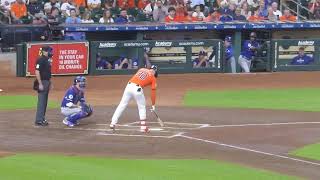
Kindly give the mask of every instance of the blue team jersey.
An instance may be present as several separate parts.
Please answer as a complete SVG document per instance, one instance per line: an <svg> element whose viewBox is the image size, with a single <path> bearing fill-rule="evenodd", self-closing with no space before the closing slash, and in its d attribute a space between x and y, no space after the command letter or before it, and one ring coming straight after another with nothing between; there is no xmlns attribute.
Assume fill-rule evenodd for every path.
<svg viewBox="0 0 320 180"><path fill-rule="evenodd" d="M68 92L66 92L61 104L61 107L69 107L73 105L74 104L78 104L78 102L83 103L85 103L84 92L79 90L79 89L76 88L78 87L72 86L66 91Z"/></svg>
<svg viewBox="0 0 320 180"><path fill-rule="evenodd" d="M229 60L233 55L233 49L231 45L229 46L225 49L225 56L226 60Z"/></svg>
<svg viewBox="0 0 320 180"><path fill-rule="evenodd" d="M116 65L119 66L120 66L120 65L125 58L119 58L118 60L114 61L113 65L113 69L115 69ZM123 63L122 69L128 69L128 65L126 62L124 65Z"/></svg>
<svg viewBox="0 0 320 180"><path fill-rule="evenodd" d="M301 56L299 55L295 57L294 57L291 62L292 65L307 65L313 62L315 60L311 57L306 55Z"/></svg>
<svg viewBox="0 0 320 180"><path fill-rule="evenodd" d="M193 65L195 66L199 64L200 62L199 58L197 58L193 60ZM206 62L202 62L201 66L199 67L206 67L207 63L206 65Z"/></svg>
<svg viewBox="0 0 320 180"><path fill-rule="evenodd" d="M107 69L109 62L107 60L103 59L99 60L101 61L97 61L96 65L96 69Z"/></svg>
<svg viewBox="0 0 320 180"><path fill-rule="evenodd" d="M255 55L255 51L250 49L252 48L251 47L259 48L257 47L259 47L259 43L256 41L254 41L246 40L243 45L241 55L248 59L249 60L251 60Z"/></svg>

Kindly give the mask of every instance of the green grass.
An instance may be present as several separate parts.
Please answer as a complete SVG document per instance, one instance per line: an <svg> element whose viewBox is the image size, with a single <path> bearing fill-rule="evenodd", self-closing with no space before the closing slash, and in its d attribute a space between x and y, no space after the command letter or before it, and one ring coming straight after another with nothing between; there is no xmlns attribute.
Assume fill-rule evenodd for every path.
<svg viewBox="0 0 320 180"><path fill-rule="evenodd" d="M320 143L316 143L318 144L314 144L308 145L304 147L298 149L290 153L291 155L298 156L306 158L315 160L319 160L320 162Z"/></svg>
<svg viewBox="0 0 320 180"><path fill-rule="evenodd" d="M184 98L184 105L191 107L211 107L234 108L240 108L263 109L279 109L284 110L307 111L320 111L320 88L309 88L307 89L271 89L249 90L223 91L191 91L187 92Z"/></svg>
<svg viewBox="0 0 320 180"><path fill-rule="evenodd" d="M23 95L11 96L7 96L0 96L0 110L8 110L27 109L32 109L36 108L37 104L37 96ZM50 108L57 108L58 106L58 104L54 102L49 101L48 106Z"/></svg>
<svg viewBox="0 0 320 180"><path fill-rule="evenodd" d="M38 179L45 180L49 179L84 180L170 180L201 180L224 179L228 180L243 179L296 179L296 178L269 172L262 170L252 169L210 160L138 160L97 158L90 157L37 155L23 154L0 158L0 164L1 180L33 180Z"/></svg>

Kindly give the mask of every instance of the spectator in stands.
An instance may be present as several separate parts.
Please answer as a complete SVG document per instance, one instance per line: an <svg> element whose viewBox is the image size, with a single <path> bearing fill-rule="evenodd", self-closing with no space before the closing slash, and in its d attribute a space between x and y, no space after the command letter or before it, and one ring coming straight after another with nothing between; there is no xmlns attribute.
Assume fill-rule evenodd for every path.
<svg viewBox="0 0 320 180"><path fill-rule="evenodd" d="M193 68L202 68L209 67L209 63L207 58L206 55L207 55L205 51L201 50L198 55L198 58L194 59L193 62Z"/></svg>
<svg viewBox="0 0 320 180"><path fill-rule="evenodd" d="M71 9L76 10L76 14L79 14L79 9L75 7L77 6L73 5L76 4L72 1L74 0L62 0L61 8L61 12L64 17L67 17L71 15L70 12Z"/></svg>
<svg viewBox="0 0 320 180"><path fill-rule="evenodd" d="M135 6L135 0L117 0L118 4L118 6L119 8L128 10L130 8L135 8L136 4Z"/></svg>
<svg viewBox="0 0 320 180"><path fill-rule="evenodd" d="M259 10L259 15L260 17L264 17L264 19L267 19L268 15L268 10L265 6L265 3L260 3Z"/></svg>
<svg viewBox="0 0 320 180"><path fill-rule="evenodd" d="M66 32L65 35L65 40L84 40L85 38L85 33L81 32ZM81 23L81 19L78 17L77 16L76 11L75 9L71 9L70 12L70 16L66 18L65 23L68 24L79 24Z"/></svg>
<svg viewBox="0 0 320 180"><path fill-rule="evenodd" d="M252 11L252 13L253 15L248 18L248 21L251 22L258 22L264 20L264 17L263 17L259 15L260 13L259 9L254 10L256 11Z"/></svg>
<svg viewBox="0 0 320 180"><path fill-rule="evenodd" d="M77 9L86 7L86 0L74 0L74 5L75 5Z"/></svg>
<svg viewBox="0 0 320 180"><path fill-rule="evenodd" d="M103 17L100 18L99 23L105 24L109 24L114 23L114 19L112 17L111 11L109 10L105 10L103 14Z"/></svg>
<svg viewBox="0 0 320 180"><path fill-rule="evenodd" d="M273 14L277 17L277 21L281 15L282 16L281 10L280 12L278 9L278 3L277 2L273 2L271 6L273 11Z"/></svg>
<svg viewBox="0 0 320 180"><path fill-rule="evenodd" d="M87 0L87 5L88 9L92 11L93 10L99 10L97 9L101 8L101 0Z"/></svg>
<svg viewBox="0 0 320 180"><path fill-rule="evenodd" d="M236 16L235 15L236 5L234 3L230 3L228 9L227 14L232 17Z"/></svg>
<svg viewBox="0 0 320 180"><path fill-rule="evenodd" d="M107 61L106 59L102 58L101 54L99 53L97 53L96 60L96 69L99 70L108 69L112 69L112 64Z"/></svg>
<svg viewBox="0 0 320 180"><path fill-rule="evenodd" d="M26 15L27 17L27 9L26 4L22 1L24 0L16 0L16 2L12 4L11 5L11 9L10 7L12 18L14 23L22 23L21 18L25 17Z"/></svg>
<svg viewBox="0 0 320 180"><path fill-rule="evenodd" d="M293 65L306 65L310 64L314 62L314 58L309 56L305 54L304 49L305 51L304 47L300 47L299 49L299 53L296 57L295 56L292 60L290 64Z"/></svg>
<svg viewBox="0 0 320 180"><path fill-rule="evenodd" d="M42 13L39 13L35 14L34 18L33 19L32 24L47 24L46 16L41 12Z"/></svg>
<svg viewBox="0 0 320 180"><path fill-rule="evenodd" d="M60 2L57 2L57 0L50 0L50 1L45 3L44 6L44 10L46 15L51 14L52 11L51 11L53 7L59 8L58 9L60 12Z"/></svg>
<svg viewBox="0 0 320 180"><path fill-rule="evenodd" d="M53 8L52 6L51 12L48 16L48 23L51 24L58 24L62 23L62 18L61 16L58 8L54 6Z"/></svg>
<svg viewBox="0 0 320 180"><path fill-rule="evenodd" d="M12 19L11 14L9 10L5 9L2 16L0 16L0 21L6 24L12 24Z"/></svg>
<svg viewBox="0 0 320 180"><path fill-rule="evenodd" d="M119 14L121 9L118 7L116 7L116 0L106 0L103 7L101 9L102 13L103 12L106 10L110 10L111 14L114 15Z"/></svg>
<svg viewBox="0 0 320 180"><path fill-rule="evenodd" d="M273 9L274 8L270 7L268 9L268 15L267 19L270 21L277 21L277 16L275 16L273 12Z"/></svg>
<svg viewBox="0 0 320 180"><path fill-rule="evenodd" d="M249 4L249 9L257 9L260 3L260 1L258 0L247 0L248 6Z"/></svg>
<svg viewBox="0 0 320 180"><path fill-rule="evenodd" d="M41 3L40 3L36 0L29 0L29 4L27 5L27 9L30 14L35 15L37 13L38 13L43 10L43 7Z"/></svg>
<svg viewBox="0 0 320 180"><path fill-rule="evenodd" d="M238 7L235 11L235 16L233 18L234 20L239 21L247 21L246 17L242 15L241 14L241 9L239 8Z"/></svg>
<svg viewBox="0 0 320 180"><path fill-rule="evenodd" d="M140 10L144 10L146 6L150 3L149 0L139 0L138 2L138 6L137 6Z"/></svg>
<svg viewBox="0 0 320 180"><path fill-rule="evenodd" d="M11 6L11 4L12 4L17 0L1 0L1 4L0 5L2 10L10 10Z"/></svg>
<svg viewBox="0 0 320 180"><path fill-rule="evenodd" d="M68 24L79 24L81 23L81 19L78 17L77 16L76 11L75 9L71 9L70 12L70 16L66 18L66 19L65 23Z"/></svg>
<svg viewBox="0 0 320 180"><path fill-rule="evenodd" d="M157 22L165 22L167 11L168 11L166 7L164 6L162 1L161 0L157 0L155 6L154 5L153 16L153 20Z"/></svg>
<svg viewBox="0 0 320 180"><path fill-rule="evenodd" d="M200 5L196 5L195 7L194 5L194 13L193 11L192 18L193 16L196 20L197 21L202 21L206 18L205 17L203 12L201 12L201 8Z"/></svg>
<svg viewBox="0 0 320 180"><path fill-rule="evenodd" d="M242 4L241 11L241 15L245 16L247 20L251 15L251 11L249 11L249 8L247 2L245 2Z"/></svg>
<svg viewBox="0 0 320 180"><path fill-rule="evenodd" d="M283 13L283 16L280 17L280 21L286 22L290 21L288 22L293 22L297 21L297 17L291 14L290 10L286 9L285 9Z"/></svg>
<svg viewBox="0 0 320 180"><path fill-rule="evenodd" d="M168 14L165 19L165 22L170 23L178 22L180 21L179 17L176 16L176 11L174 7L170 7L168 10Z"/></svg>
<svg viewBox="0 0 320 180"><path fill-rule="evenodd" d="M313 19L318 20L320 20L320 7L318 10L317 8L314 12Z"/></svg>
<svg viewBox="0 0 320 180"><path fill-rule="evenodd" d="M193 17L193 14L194 12L192 8L188 8L187 10L187 14L184 19L184 22L192 22L197 21L198 18L197 17Z"/></svg>
<svg viewBox="0 0 320 180"><path fill-rule="evenodd" d="M205 4L204 0L191 0L191 2L190 6L194 8L196 5L205 5Z"/></svg>
<svg viewBox="0 0 320 180"><path fill-rule="evenodd" d="M121 23L121 24L125 23L132 22L131 18L128 16L127 11L126 9L122 9L120 12L120 15L115 19L115 23Z"/></svg>
<svg viewBox="0 0 320 180"><path fill-rule="evenodd" d="M85 24L94 23L93 19L91 17L91 13L88 11L87 11L82 14L81 23Z"/></svg>
<svg viewBox="0 0 320 180"><path fill-rule="evenodd" d="M233 17L227 13L229 12L228 9L223 9L221 13L221 16L219 20L222 22L229 22L233 21Z"/></svg>
<svg viewBox="0 0 320 180"><path fill-rule="evenodd" d="M180 18L178 19L183 19L187 12L187 11L186 7L185 7L183 2L179 1L177 1L177 4L175 10L176 8L176 16Z"/></svg>
<svg viewBox="0 0 320 180"><path fill-rule="evenodd" d="M320 0L312 0L309 4L309 10L310 10L313 15L317 9L320 9Z"/></svg>

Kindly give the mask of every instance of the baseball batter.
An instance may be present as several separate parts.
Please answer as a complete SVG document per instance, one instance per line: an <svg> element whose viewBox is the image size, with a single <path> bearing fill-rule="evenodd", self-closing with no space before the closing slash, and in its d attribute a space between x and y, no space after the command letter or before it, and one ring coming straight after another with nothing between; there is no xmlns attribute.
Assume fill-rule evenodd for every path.
<svg viewBox="0 0 320 180"><path fill-rule="evenodd" d="M251 62L254 57L256 52L258 49L260 45L259 44L256 40L256 34L255 32L251 32L250 35L250 40L246 40L243 45L243 50L241 53L241 54L238 59L238 62L244 72L248 73L250 72Z"/></svg>
<svg viewBox="0 0 320 180"><path fill-rule="evenodd" d="M110 123L110 128L114 130L119 118L127 106L132 97L133 98L134 98L137 104L139 112L140 122L140 131L143 132L149 132L149 130L146 124L146 104L145 97L143 92L143 88L147 86L151 85L151 94L152 106L152 110L155 110L156 90L156 79L158 75L158 70L157 66L153 65L152 65L150 69L144 68L139 69L137 73L130 79L124 91L121 101L113 115L111 125Z"/></svg>
<svg viewBox="0 0 320 180"><path fill-rule="evenodd" d="M72 127L78 124L78 120L85 118L91 115L92 113L92 109L90 105L87 105L85 99L84 94L84 90L86 86L86 78L83 76L77 76L74 80L74 84L67 90L61 104L61 112L65 117L63 121L63 123L69 127Z"/></svg>

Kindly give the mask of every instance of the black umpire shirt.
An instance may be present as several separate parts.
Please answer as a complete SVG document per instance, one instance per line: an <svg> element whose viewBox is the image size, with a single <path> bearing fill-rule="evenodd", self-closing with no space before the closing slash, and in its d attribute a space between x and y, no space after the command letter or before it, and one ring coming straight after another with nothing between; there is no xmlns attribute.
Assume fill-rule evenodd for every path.
<svg viewBox="0 0 320 180"><path fill-rule="evenodd" d="M49 61L49 57L43 56L42 56L38 58L36 64L36 71L37 69L40 73L40 76L41 80L50 80L51 78L51 62Z"/></svg>

